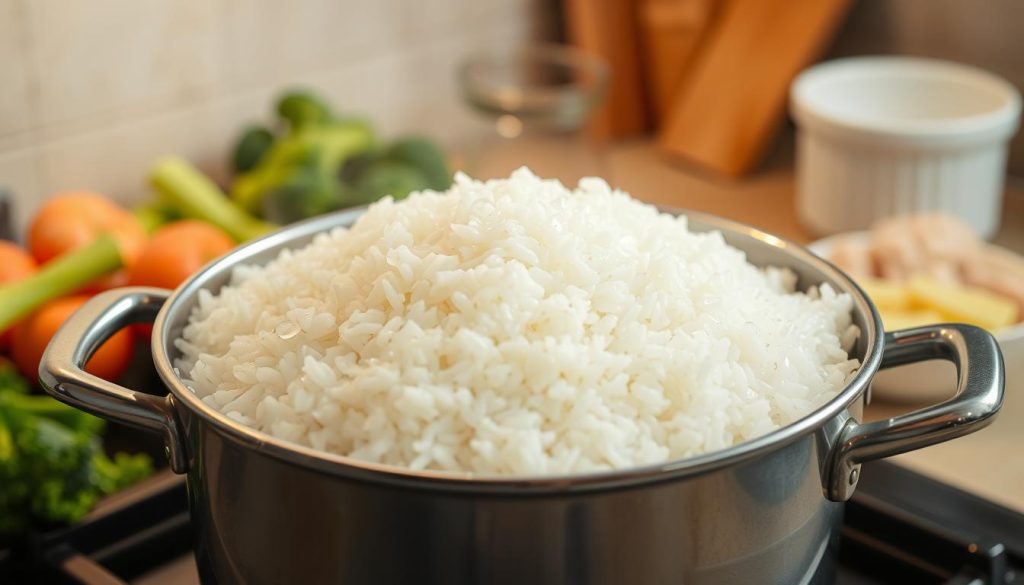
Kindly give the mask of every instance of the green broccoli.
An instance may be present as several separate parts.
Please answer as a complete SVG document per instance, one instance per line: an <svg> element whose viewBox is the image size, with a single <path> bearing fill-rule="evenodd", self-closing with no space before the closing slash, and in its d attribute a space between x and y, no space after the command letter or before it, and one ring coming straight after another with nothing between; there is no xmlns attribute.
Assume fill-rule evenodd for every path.
<svg viewBox="0 0 1024 585"><path fill-rule="evenodd" d="M430 189L439 191L447 189L451 185L452 175L447 165L443 154L435 143L425 138L417 137L406 137L398 139L389 145L382 153L379 159L383 161L403 163L412 167L420 172L425 181L413 190L422 189Z"/></svg>
<svg viewBox="0 0 1024 585"><path fill-rule="evenodd" d="M275 141L256 166L246 173L237 176L231 190L231 198L245 209L277 223L287 223L339 208L343 202L340 196L340 187L337 177L340 169L346 160L371 148L374 141L373 131L367 124L354 120L338 121L312 104L303 108L293 103L300 99L291 93L281 100L280 110L288 122L291 132Z"/></svg>
<svg viewBox="0 0 1024 585"><path fill-rule="evenodd" d="M305 152L302 163L293 168L284 180L268 190L260 199L260 211L262 216L275 223L286 224L303 219L335 210L342 205L341 185L333 177L329 176L331 163L325 160L329 155L322 150L318 149Z"/></svg>
<svg viewBox="0 0 1024 585"><path fill-rule="evenodd" d="M235 155L236 176L229 194L233 201L248 212L280 224L288 223L345 207L369 203L388 195L401 199L413 191L425 189L443 190L450 186L451 176L443 155L433 142L419 137L403 138L383 147L378 145L372 128L362 120L337 116L324 101L306 90L292 90L283 95L276 104L280 130L274 139L268 130L250 129L236 146Z"/></svg>
<svg viewBox="0 0 1024 585"><path fill-rule="evenodd" d="M73 522L88 512L100 498L144 478L152 472L152 462L144 455L117 454L112 461L103 451L98 434L104 426L103 421L61 403L48 396L28 394L27 385L17 374L12 364L3 360L0 364L0 535L18 533L38 524Z"/></svg>
<svg viewBox="0 0 1024 585"><path fill-rule="evenodd" d="M247 172L255 167L274 143L275 137L270 130L262 126L251 126L242 133L235 148L232 159L232 166L236 174Z"/></svg>
<svg viewBox="0 0 1024 585"><path fill-rule="evenodd" d="M309 126L326 124L336 121L328 106L317 96L308 91L296 89L285 93L279 100L277 106L277 112L282 121L287 123L292 131L297 131Z"/></svg>
<svg viewBox="0 0 1024 585"><path fill-rule="evenodd" d="M385 160L378 160L356 179L353 186L351 198L346 202L348 206L352 206L371 203L388 195L397 200L407 197L411 192L428 188L429 181L423 172L414 166L400 162Z"/></svg>

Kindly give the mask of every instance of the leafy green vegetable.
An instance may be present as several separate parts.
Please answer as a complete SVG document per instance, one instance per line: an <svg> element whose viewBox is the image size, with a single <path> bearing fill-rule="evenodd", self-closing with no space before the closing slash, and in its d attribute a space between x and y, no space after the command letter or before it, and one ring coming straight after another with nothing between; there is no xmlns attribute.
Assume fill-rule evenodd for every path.
<svg viewBox="0 0 1024 585"><path fill-rule="evenodd" d="M98 434L103 428L103 421L61 403L48 396L28 394L27 385L10 362L0 360L0 534L12 534L20 532L35 524L75 521L89 511L100 498L144 478L152 472L152 462L144 455L117 454L112 461L103 451Z"/></svg>
<svg viewBox="0 0 1024 585"><path fill-rule="evenodd" d="M324 101L308 91L293 89L279 99L276 109L281 130L268 147L263 148L269 134L251 130L241 138L235 149L236 177L230 191L231 199L248 212L277 223L288 223L345 207L369 203L388 195L401 198L416 190L428 189L443 190L450 185L451 177L443 155L433 142L421 137L405 137L382 147L378 145L373 129L363 121L336 115ZM239 152L258 149L247 142L259 143L260 151L257 163L251 167L239 163Z"/></svg>
<svg viewBox="0 0 1024 585"><path fill-rule="evenodd" d="M244 131L236 145L232 159L233 167L235 174L247 172L256 166L272 145L275 139L270 130L262 126L251 126Z"/></svg>
<svg viewBox="0 0 1024 585"><path fill-rule="evenodd" d="M435 143L425 138L419 137L405 137L397 140L387 147L380 156L380 161L404 163L418 170L426 181L412 190L427 188L440 191L450 187L452 175L447 166L443 154Z"/></svg>
<svg viewBox="0 0 1024 585"><path fill-rule="evenodd" d="M337 175L345 160L370 148L374 140L372 130L365 124L354 121L344 123L306 126L278 140L255 169L237 178L230 193L235 202L253 213L261 213L268 209L264 199L274 197L268 208L282 212L264 217L279 223L286 223L335 209L342 205Z"/></svg>
<svg viewBox="0 0 1024 585"><path fill-rule="evenodd" d="M298 131L305 127L330 123L334 119L329 107L317 96L306 90L292 90L282 95L278 102L277 112L281 119L289 124L292 131Z"/></svg>
<svg viewBox="0 0 1024 585"><path fill-rule="evenodd" d="M159 193L162 201L184 216L202 220L222 229L237 241L242 242L264 235L277 227L250 215L227 199L216 184L186 161L175 157L166 157L157 162L150 173L149 180L151 184Z"/></svg>
<svg viewBox="0 0 1024 585"><path fill-rule="evenodd" d="M261 210L264 217L282 225L331 211L340 207L342 203L341 186L325 169L328 165L321 160L328 154L321 150L314 150L306 153L310 164L301 164L287 174L286 178L267 192L261 199Z"/></svg>
<svg viewBox="0 0 1024 585"><path fill-rule="evenodd" d="M351 205L365 204L370 203L388 195L397 200L404 198L414 191L423 189L428 180L419 169L406 163L385 160L377 162L369 168L359 177L354 186L356 197L351 200Z"/></svg>

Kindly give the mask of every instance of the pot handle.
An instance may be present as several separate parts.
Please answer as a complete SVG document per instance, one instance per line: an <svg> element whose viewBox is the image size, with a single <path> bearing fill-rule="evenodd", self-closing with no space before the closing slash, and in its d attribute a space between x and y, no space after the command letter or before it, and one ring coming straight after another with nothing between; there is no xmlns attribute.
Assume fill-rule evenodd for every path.
<svg viewBox="0 0 1024 585"><path fill-rule="evenodd" d="M39 373L41 384L49 394L62 402L105 419L162 435L171 469L178 473L185 473L188 467L183 434L174 409L172 396L160 397L130 390L86 372L83 367L99 347L116 332L133 323L153 320L171 292L164 289L133 287L107 291L92 298L76 311L60 328L50 342L42 358Z"/></svg>
<svg viewBox="0 0 1024 585"><path fill-rule="evenodd" d="M826 496L832 501L846 501L852 494L859 478L860 463L910 451L972 433L990 424L1002 403L1005 378L1002 356L998 344L991 334L977 327L961 324L939 324L886 333L880 369L933 359L946 359L956 365L958 381L956 394L944 402L888 419L861 424L849 418L842 428L834 447L831 468L826 485Z"/></svg>

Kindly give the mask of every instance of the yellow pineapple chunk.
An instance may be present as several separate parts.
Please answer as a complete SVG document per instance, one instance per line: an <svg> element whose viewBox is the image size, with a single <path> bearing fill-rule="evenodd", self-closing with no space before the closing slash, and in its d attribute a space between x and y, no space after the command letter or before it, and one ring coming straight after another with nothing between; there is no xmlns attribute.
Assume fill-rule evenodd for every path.
<svg viewBox="0 0 1024 585"><path fill-rule="evenodd" d="M909 289L904 283L884 280L862 278L857 281L868 296L880 310L899 311L910 309L911 305L911 297Z"/></svg>
<svg viewBox="0 0 1024 585"><path fill-rule="evenodd" d="M896 310L880 309L880 314L883 322L883 326L886 331L892 331L943 322L945 320L939 312L927 309L919 310Z"/></svg>
<svg viewBox="0 0 1024 585"><path fill-rule="evenodd" d="M911 297L915 305L932 309L939 312L944 320L963 322L994 330L1013 324L1017 321L1017 304L1012 300L980 288L944 283L923 275L916 275L909 280L909 288Z"/></svg>

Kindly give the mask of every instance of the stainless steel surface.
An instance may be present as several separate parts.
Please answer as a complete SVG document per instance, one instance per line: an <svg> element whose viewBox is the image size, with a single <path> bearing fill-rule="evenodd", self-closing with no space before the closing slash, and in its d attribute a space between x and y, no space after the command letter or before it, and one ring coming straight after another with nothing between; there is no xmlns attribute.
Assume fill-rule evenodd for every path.
<svg viewBox="0 0 1024 585"><path fill-rule="evenodd" d="M826 583L832 579L840 502L854 486L839 494L828 490L838 464L855 466L860 456L883 452L885 442L905 439L854 422L860 419L869 381L883 362L879 315L858 287L837 269L797 246L754 229L715 218L689 213L692 230L719 230L755 264L788 267L798 275L801 288L825 282L854 296L854 321L863 331L853 352L864 365L849 385L832 401L797 422L758 439L711 454L631 470L547 477L479 477L390 468L292 445L233 422L205 406L176 375L174 345L201 290L219 290L237 263L265 263L282 249L304 245L322 230L350 224L362 211L356 210L301 223L244 247L211 264L176 291L161 308L153 327L154 363L172 395L159 409L139 405L137 394L84 376L77 364L124 322L125 306L153 307L138 301L140 290L102 297L122 309L105 310L97 303L62 329L44 360L44 383L56 397L116 420L128 420L186 442L173 451L188 455L188 481L200 572L205 582L488 583L653 583L673 580L700 585L745 582L754 577L761 584ZM972 371L973 360L998 364L998 349L979 331L962 338L969 347L961 364L968 387L981 389L984 366ZM951 438L953 426L976 431L979 422L964 415L914 437L918 445ZM987 401L985 418L998 409L1002 388L996 375ZM905 351L894 345L891 362L929 354L911 343ZM849 440L862 435L873 437L871 450L861 451ZM175 406L179 418L153 416L168 404ZM961 407L974 406L966 391L956 399Z"/></svg>
<svg viewBox="0 0 1024 585"><path fill-rule="evenodd" d="M197 564L205 583L508 584L640 584L670 582L720 585L743 583L778 585L831 582L843 505L822 498L815 440L808 436L766 455L686 480L660 482L639 487L580 492L551 488L547 494L452 493L442 489L418 489L324 474L248 448L208 424L198 423L192 436L204 473L189 476L189 491L197 539Z"/></svg>
<svg viewBox="0 0 1024 585"><path fill-rule="evenodd" d="M1001 404L1005 378L1002 357L995 339L985 331L974 326L959 324L942 324L886 333L881 368L891 367L935 359L952 361L957 369L957 390L954 396L945 402L884 420L863 424L849 421L843 431L835 451L836 460L828 487L830 500L846 500L853 494L859 465L864 462L903 453L972 433L991 423Z"/></svg>
<svg viewBox="0 0 1024 585"><path fill-rule="evenodd" d="M174 413L172 396L158 397L130 390L90 374L83 369L89 358L114 333L135 322L153 319L169 294L168 290L138 287L107 291L92 298L71 316L55 334L42 359L39 372L41 384L59 400L85 411L132 427L155 432L163 436L167 453L172 469L180 473L187 471L184 445Z"/></svg>

